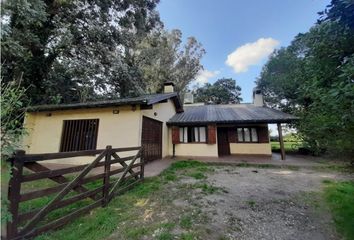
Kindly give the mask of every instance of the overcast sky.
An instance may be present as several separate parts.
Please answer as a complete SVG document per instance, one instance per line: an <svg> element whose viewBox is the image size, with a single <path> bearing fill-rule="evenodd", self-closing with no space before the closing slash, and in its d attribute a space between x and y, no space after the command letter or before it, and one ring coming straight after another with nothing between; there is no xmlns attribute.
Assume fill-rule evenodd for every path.
<svg viewBox="0 0 354 240"><path fill-rule="evenodd" d="M201 42L207 52L202 61L204 68L195 81L201 84L208 82L212 83L222 77L233 77L242 88L242 95L244 102L251 102L252 89L255 85L255 81L259 74L270 53L276 48L289 45L292 39L300 32L305 32L315 23L318 18L317 12L322 11L329 4L330 0L205 0L161 0L158 7L162 21L169 30L176 28L181 29L183 33L183 37L194 36Z"/></svg>

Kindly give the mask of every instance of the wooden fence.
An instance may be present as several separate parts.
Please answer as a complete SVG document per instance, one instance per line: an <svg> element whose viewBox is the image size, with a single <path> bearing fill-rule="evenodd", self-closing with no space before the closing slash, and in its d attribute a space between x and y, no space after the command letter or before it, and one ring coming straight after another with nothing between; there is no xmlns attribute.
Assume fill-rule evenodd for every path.
<svg viewBox="0 0 354 240"><path fill-rule="evenodd" d="M12 219L7 225L7 239L23 239L31 238L47 231L55 229L62 226L77 217L88 212L93 209L100 206L105 207L113 197L127 190L144 178L144 163L141 157L141 147L121 148L113 148L107 145L106 149L42 154L27 154L23 151L17 151L14 157L10 160L12 164L12 173L9 185L8 200L9 198L9 210L12 215ZM41 161L46 160L69 158L83 156L97 156L90 164L72 166L68 167L51 169L45 166ZM42 181L48 178L51 182L55 182L55 186L23 192L21 190L25 183L37 181ZM21 204L27 201L37 200L41 198L49 200L43 206L33 209L21 212ZM62 209L80 201L86 201L90 202L78 208L70 209L62 214L62 216L49 217L50 213L59 209ZM118 153L134 151L134 153L127 157L119 157ZM111 164L121 164L119 168ZM94 171L90 171L95 168L99 168ZM31 170L26 172L25 168ZM74 173L78 173L75 177Z"/></svg>

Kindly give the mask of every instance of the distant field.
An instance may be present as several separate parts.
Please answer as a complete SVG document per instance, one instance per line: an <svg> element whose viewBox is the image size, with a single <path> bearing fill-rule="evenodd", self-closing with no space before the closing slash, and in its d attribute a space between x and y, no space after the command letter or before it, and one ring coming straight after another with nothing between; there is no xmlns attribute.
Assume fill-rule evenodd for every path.
<svg viewBox="0 0 354 240"><path fill-rule="evenodd" d="M302 142L284 142L284 145L285 151L292 152L297 152L299 148L300 147L302 146ZM280 143L278 142L271 142L271 146L273 151L279 151L280 149Z"/></svg>

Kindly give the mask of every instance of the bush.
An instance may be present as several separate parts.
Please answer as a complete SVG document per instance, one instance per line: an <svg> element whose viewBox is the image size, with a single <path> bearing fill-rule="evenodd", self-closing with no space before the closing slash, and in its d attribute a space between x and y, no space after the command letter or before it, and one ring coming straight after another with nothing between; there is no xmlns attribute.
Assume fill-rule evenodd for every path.
<svg viewBox="0 0 354 240"><path fill-rule="evenodd" d="M10 177L9 168L6 161L13 153L15 149L19 148L21 145L21 140L22 136L25 132L22 126L23 122L24 115L25 97L25 90L18 85L14 85L13 83L1 84L1 95L0 99L1 107L1 177L2 185L1 212L1 224L11 219L11 215L8 213L7 208L8 203L7 198L7 187L4 187L4 183L8 183Z"/></svg>

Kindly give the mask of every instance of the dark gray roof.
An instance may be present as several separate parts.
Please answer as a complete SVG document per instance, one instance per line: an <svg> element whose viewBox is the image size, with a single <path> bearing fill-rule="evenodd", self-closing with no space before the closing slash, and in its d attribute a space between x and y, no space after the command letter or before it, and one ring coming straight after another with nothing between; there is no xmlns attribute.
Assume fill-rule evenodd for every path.
<svg viewBox="0 0 354 240"><path fill-rule="evenodd" d="M184 112L175 114L168 122L169 125L187 125L196 124L219 123L287 123L298 118L289 114L273 109L266 107L259 107L252 104L231 104L227 105L212 105L190 106L184 106Z"/></svg>
<svg viewBox="0 0 354 240"><path fill-rule="evenodd" d="M181 103L177 94L178 93L165 93L145 95L129 98L125 98L113 100L99 101L94 102L76 103L69 104L47 105L41 105L28 107L26 110L29 112L51 111L60 110L78 109L89 108L94 108L118 106L127 105L133 105L137 104L144 105L149 105L154 104L167 99L172 99L175 105L177 112L183 111Z"/></svg>

